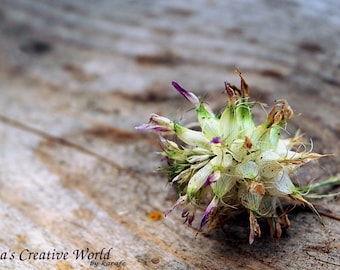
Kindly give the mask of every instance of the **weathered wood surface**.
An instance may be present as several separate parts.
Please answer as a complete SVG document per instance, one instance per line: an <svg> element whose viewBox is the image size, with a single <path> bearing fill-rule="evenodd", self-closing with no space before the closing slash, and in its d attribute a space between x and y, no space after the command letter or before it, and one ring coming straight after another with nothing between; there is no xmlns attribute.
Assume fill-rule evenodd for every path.
<svg viewBox="0 0 340 270"><path fill-rule="evenodd" d="M340 267L340 236L339 222L325 217L327 232L310 212L294 212L290 215L292 227L279 243L274 242L266 235L250 246L246 242L248 232L247 223L226 227L226 233L218 232L195 236L195 230L183 225L177 211L165 219L151 222L147 215L152 211L165 212L176 200L175 193L166 183L166 178L154 172L160 161L155 153L159 148L156 136L133 131L135 126L147 121L150 113L155 112L178 119L191 107L169 86L172 79L204 96L208 92L207 100L216 110L224 106L225 98L222 94L224 79L238 84L238 78L233 72L236 66L240 67L252 89L252 95L269 104L278 98L287 98L297 115L292 121L291 132L299 127L314 141L314 150L321 153L335 153L334 157L324 158L312 168L303 169L298 178L301 183L323 180L339 172L340 158L340 54L340 5L338 1L151 1L79 1L1 0L0 15L0 230L0 268L5 269L94 269L89 259L77 260L73 254L66 260L20 260L19 253L26 249L37 252L60 251L71 253L75 250L89 248L92 252L112 248L109 260L112 266L98 266L97 269L332 269ZM320 205L339 215L339 197L319 200ZM338 187L325 192L339 192ZM114 265L124 261L126 265Z"/></svg>

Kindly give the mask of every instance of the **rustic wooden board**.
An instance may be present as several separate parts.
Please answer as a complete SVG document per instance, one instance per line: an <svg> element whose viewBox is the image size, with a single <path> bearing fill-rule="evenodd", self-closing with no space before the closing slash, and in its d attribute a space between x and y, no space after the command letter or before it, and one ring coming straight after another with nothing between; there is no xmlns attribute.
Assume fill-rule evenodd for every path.
<svg viewBox="0 0 340 270"><path fill-rule="evenodd" d="M250 247L247 243L248 226L246 221L228 225L225 233L220 231L196 235L195 229L183 225L177 208L169 217L153 221L148 217L151 211L165 212L176 201L176 192L166 184L166 178L154 172L160 164L158 138L150 134L135 132L134 127L147 121L150 113L154 112L178 119L191 119L190 107L169 85L173 79L206 98L216 111L224 106L223 80L238 84L238 78L233 72L238 65L251 87L252 96L270 104L277 98L287 98L296 113L288 131L292 132L299 127L313 140L315 152L336 154L303 169L296 179L302 183L324 180L339 173L340 157L340 55L339 1L224 1L148 1L4 0L0 8L0 228L0 265L2 269L276 269L334 269L340 266L340 230L338 221L325 217L326 230L310 212L296 211L290 214L292 226L279 242L272 241L267 233ZM340 214L339 197L317 200L318 206L336 216ZM90 252L109 252L108 259L98 258L97 268L89 258L76 258L75 251L89 248ZM68 252L67 259L28 259L28 251L35 252ZM324 192L338 192L340 187L335 187ZM255 117L261 117L261 110L256 110Z"/></svg>

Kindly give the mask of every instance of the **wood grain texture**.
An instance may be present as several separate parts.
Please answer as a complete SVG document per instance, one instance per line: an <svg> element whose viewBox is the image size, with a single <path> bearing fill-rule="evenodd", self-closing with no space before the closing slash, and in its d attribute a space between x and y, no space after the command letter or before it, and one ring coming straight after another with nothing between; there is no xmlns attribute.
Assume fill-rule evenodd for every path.
<svg viewBox="0 0 340 270"><path fill-rule="evenodd" d="M4 0L0 8L0 166L0 254L15 252L15 259L0 257L1 269L261 269L334 269L340 266L340 230L338 221L325 217L326 231L310 212L296 210L289 215L293 226L278 243L271 240L267 232L251 246L247 245L248 226L246 221L228 225L225 230L196 235L195 229L183 225L179 209L166 218L153 221L148 216L153 211L165 212L176 201L176 192L166 184L167 179L155 172L160 163L158 138L150 134L135 132L134 127L147 121L151 112L186 121L191 119L190 107L169 85L173 79L204 97L215 110L221 109L227 101L222 93L224 80L237 84L239 79L233 72L236 66L240 68L251 87L251 96L271 105L277 98L286 98L296 113L288 131L293 132L299 127L313 142L315 152L336 154L303 169L296 178L301 183L324 180L339 173L340 157L340 18L340 5L337 0L317 1L216 1L212 0L192 1L80 1ZM91 260L70 258L66 260L19 260L19 253L26 249L38 252L53 250L68 252L87 248L92 251L112 248L108 265L91 266ZM335 215L340 216L339 197L315 201L319 207ZM264 117L260 110L255 110L255 118ZM335 187L324 192L339 192L339 187Z"/></svg>

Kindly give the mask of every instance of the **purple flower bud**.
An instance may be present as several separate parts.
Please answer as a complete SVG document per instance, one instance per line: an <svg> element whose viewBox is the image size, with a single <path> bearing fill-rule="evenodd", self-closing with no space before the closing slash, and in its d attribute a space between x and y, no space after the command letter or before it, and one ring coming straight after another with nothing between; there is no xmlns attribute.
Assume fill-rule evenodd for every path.
<svg viewBox="0 0 340 270"><path fill-rule="evenodd" d="M196 108L200 106L200 102L197 96L181 87L178 83L173 81L172 83L173 87L189 101L194 104Z"/></svg>
<svg viewBox="0 0 340 270"><path fill-rule="evenodd" d="M225 87L228 97L231 98L235 95L234 94L230 87L230 84L226 82L225 83Z"/></svg>
<svg viewBox="0 0 340 270"><path fill-rule="evenodd" d="M138 130L153 130L159 132L167 132L174 131L173 128L173 122L168 119L168 118L160 116L156 114L152 114L151 116L148 124L143 124L135 128Z"/></svg>
<svg viewBox="0 0 340 270"><path fill-rule="evenodd" d="M178 199L174 205L167 211L166 210L165 217L169 214L180 204L181 204L187 200L187 195L184 195L179 198Z"/></svg>
<svg viewBox="0 0 340 270"><path fill-rule="evenodd" d="M214 144L217 144L222 142L222 141L221 137L217 136L219 137L214 137L210 142Z"/></svg>
<svg viewBox="0 0 340 270"><path fill-rule="evenodd" d="M203 217L200 224L200 229L208 222L209 216L210 215L211 215L216 208L218 203L218 198L216 197L215 196L208 206L205 211L203 215Z"/></svg>
<svg viewBox="0 0 340 270"><path fill-rule="evenodd" d="M209 176L206 181L204 185L204 187L208 186L213 183L217 181L220 177L221 175L220 171L217 171L215 172L210 175Z"/></svg>
<svg viewBox="0 0 340 270"><path fill-rule="evenodd" d="M188 217L189 213L189 209L188 208L184 208L186 209L183 209L181 216L182 218L187 217Z"/></svg>
<svg viewBox="0 0 340 270"><path fill-rule="evenodd" d="M143 124L134 128L137 130L146 130L150 129L149 126L149 124Z"/></svg>
<svg viewBox="0 0 340 270"><path fill-rule="evenodd" d="M195 216L194 212L192 215L188 216L187 221L188 219L188 223L191 227L193 220L194 222Z"/></svg>
<svg viewBox="0 0 340 270"><path fill-rule="evenodd" d="M163 132L172 131L172 130L166 127L154 124L143 124L141 125L136 127L136 130L153 130L159 132Z"/></svg>

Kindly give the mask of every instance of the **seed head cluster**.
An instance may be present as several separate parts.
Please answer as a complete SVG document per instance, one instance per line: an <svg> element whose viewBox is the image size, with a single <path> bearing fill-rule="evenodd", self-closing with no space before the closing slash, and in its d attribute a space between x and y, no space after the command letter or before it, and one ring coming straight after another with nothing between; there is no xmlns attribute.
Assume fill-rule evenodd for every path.
<svg viewBox="0 0 340 270"><path fill-rule="evenodd" d="M306 150L297 151L302 144L302 137L297 135L287 139L282 139L281 134L285 129L288 121L293 115L293 111L285 99L277 100L267 115L266 119L262 124L256 125L252 117L252 108L259 102L250 102L249 97L249 86L239 72L241 83L240 88L225 83L228 102L226 107L219 116L213 113L209 106L192 93L184 89L176 82L171 83L175 89L195 106L200 130L194 130L186 127L177 122L155 114L151 115L149 123L137 127L138 130L154 130L162 135L172 133L177 137L176 142L160 136L163 150L162 155L166 158L167 164L164 169L168 173L169 181L177 187L179 192L179 197L176 203L167 213L168 214L176 207L180 205L185 206L181 216L191 225L199 209L204 210L200 220L199 230L206 226L210 229L216 227L221 220L227 220L246 211L249 217L249 244L253 243L254 239L261 236L258 218L267 218L272 237L281 238L281 227L288 227L290 223L281 203L282 199L308 206L320 217L313 205L305 199L301 189L295 186L290 177L297 168L306 163L323 156Z"/></svg>

